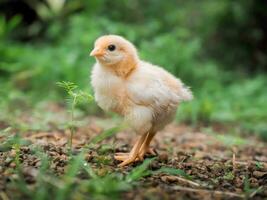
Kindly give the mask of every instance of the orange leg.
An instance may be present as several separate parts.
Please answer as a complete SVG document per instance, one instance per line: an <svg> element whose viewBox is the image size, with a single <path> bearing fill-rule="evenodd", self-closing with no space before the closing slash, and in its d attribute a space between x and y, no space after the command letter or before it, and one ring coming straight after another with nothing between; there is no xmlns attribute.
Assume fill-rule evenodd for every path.
<svg viewBox="0 0 267 200"><path fill-rule="evenodd" d="M149 148L149 146L151 142L151 141L155 135L155 132L150 132L149 134L148 132L146 139L142 145L139 151L139 155L138 157L143 160L145 154L148 153L153 154L151 155L156 155L155 151L151 148Z"/></svg>
<svg viewBox="0 0 267 200"><path fill-rule="evenodd" d="M145 154L148 153L153 154L151 155L156 155L155 151L151 148L149 148L149 145L155 134L156 133L149 133L145 134L145 139L144 139L142 144L138 152L138 154L135 160L135 161L139 160L143 160ZM127 158L128 160L129 155L136 149L137 143L136 143L133 148L131 152L129 153L116 153L115 158L116 160L125 161Z"/></svg>
<svg viewBox="0 0 267 200"><path fill-rule="evenodd" d="M131 153L134 153L132 152L136 149L137 143L138 142L136 142L133 147L131 151L126 153L125 152L121 152L115 153L115 156L114 157L116 160L123 161L127 159Z"/></svg>
<svg viewBox="0 0 267 200"><path fill-rule="evenodd" d="M123 154L126 156L119 155L115 156L115 159L118 160L122 160L124 161L117 166L122 167L129 164L133 162L137 159L139 151L147 135L148 134L145 134L141 136L137 141L131 151L127 156L127 154Z"/></svg>

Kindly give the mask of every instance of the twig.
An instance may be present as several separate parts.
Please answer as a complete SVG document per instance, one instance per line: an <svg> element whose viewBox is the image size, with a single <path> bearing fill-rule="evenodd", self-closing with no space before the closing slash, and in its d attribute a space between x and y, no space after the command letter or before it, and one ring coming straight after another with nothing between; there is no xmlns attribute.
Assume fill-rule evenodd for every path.
<svg viewBox="0 0 267 200"><path fill-rule="evenodd" d="M255 161L251 160L247 162L245 161L236 161L236 164L241 165L248 165L250 163L255 164L259 161ZM262 164L267 166L267 162L259 162Z"/></svg>
<svg viewBox="0 0 267 200"><path fill-rule="evenodd" d="M235 176L236 168L236 149L234 146L232 150L233 150L232 161L233 169L233 173Z"/></svg>
<svg viewBox="0 0 267 200"><path fill-rule="evenodd" d="M202 193L200 192L208 193L212 195L221 196L226 196L231 197L242 198L242 199L246 197L243 195L238 194L230 192L218 191L217 190L213 191L202 189L196 189L187 187L175 186L173 187L171 187L175 190L184 191L191 192L195 192Z"/></svg>
<svg viewBox="0 0 267 200"><path fill-rule="evenodd" d="M250 163L255 164L259 161L255 160L241 161L239 161L235 160L235 164L236 166L239 165L248 165ZM219 160L217 161L226 160L230 160L231 158L224 156L219 156L218 158ZM204 156L208 156L213 160L215 159L213 159L214 157L215 156L209 153L205 153L205 154L202 155ZM264 161L260 161L260 163L261 163L267 167L267 162Z"/></svg>
<svg viewBox="0 0 267 200"><path fill-rule="evenodd" d="M258 188L249 195L250 198L254 197L263 187L264 186L261 186Z"/></svg>
<svg viewBox="0 0 267 200"><path fill-rule="evenodd" d="M188 180L184 178L177 176L176 179L191 186L196 187L200 187L201 185L197 183L190 180Z"/></svg>
<svg viewBox="0 0 267 200"><path fill-rule="evenodd" d="M61 138L53 133L49 132L39 132L41 133L30 134L32 135L25 137L28 138L33 139L45 137L53 137L57 139L57 138Z"/></svg>
<svg viewBox="0 0 267 200"><path fill-rule="evenodd" d="M6 193L2 191L1 193L0 191L0 196L2 200L9 200L9 198Z"/></svg>

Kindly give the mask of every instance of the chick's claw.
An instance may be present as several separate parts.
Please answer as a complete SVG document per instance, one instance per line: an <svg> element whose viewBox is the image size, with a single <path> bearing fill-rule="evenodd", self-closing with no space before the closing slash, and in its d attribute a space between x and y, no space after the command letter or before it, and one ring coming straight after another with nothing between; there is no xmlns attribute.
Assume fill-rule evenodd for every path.
<svg viewBox="0 0 267 200"><path fill-rule="evenodd" d="M152 148L148 148L146 152L147 153L152 154L150 155L156 156L157 154L157 152Z"/></svg>
<svg viewBox="0 0 267 200"><path fill-rule="evenodd" d="M114 157L116 160L123 161L127 159L128 157L129 159L129 153L116 153Z"/></svg>
<svg viewBox="0 0 267 200"><path fill-rule="evenodd" d="M129 153L119 152L114 154L116 155L114 156L129 156Z"/></svg>
<svg viewBox="0 0 267 200"><path fill-rule="evenodd" d="M114 156L115 160L122 161L126 160L128 157L126 156Z"/></svg>
<svg viewBox="0 0 267 200"><path fill-rule="evenodd" d="M137 157L138 156L131 156L133 157L129 157L117 166L122 167L123 167L134 162L135 162L135 161Z"/></svg>
<svg viewBox="0 0 267 200"><path fill-rule="evenodd" d="M155 156L157 155L156 151L152 148L147 148L146 150L142 149L139 151L137 156L135 160L133 161L143 161L144 159L145 154L147 153L152 155ZM116 153L114 157L116 161L117 160L120 161L124 161L128 159L130 157L130 153L129 153L120 152Z"/></svg>
<svg viewBox="0 0 267 200"><path fill-rule="evenodd" d="M124 161L128 159L130 157L130 153L116 153L114 157L116 161L117 160L120 161ZM144 159L142 158L141 158L138 154L138 157L134 160L136 161L140 161Z"/></svg>

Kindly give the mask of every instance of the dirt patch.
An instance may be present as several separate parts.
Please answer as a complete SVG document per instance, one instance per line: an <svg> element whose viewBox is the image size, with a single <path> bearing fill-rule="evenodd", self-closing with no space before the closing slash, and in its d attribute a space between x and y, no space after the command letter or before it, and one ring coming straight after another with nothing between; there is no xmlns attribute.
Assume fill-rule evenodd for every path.
<svg viewBox="0 0 267 200"><path fill-rule="evenodd" d="M153 162L149 165L149 169L153 171L157 170L163 167L173 168L182 170L191 178L163 173L151 174L141 179L131 190L121 193L121 197L129 199L242 199L246 198L261 199L267 198L267 145L253 137L247 139L229 136L227 134L217 133L201 128L194 129L184 125L171 124L158 134L152 144L158 154ZM17 178L16 167L18 160L21 164L21 169L22 175L29 186L36 182L37 170L40 165L40 158L33 151L32 146L40 148L53 161L49 168L51 172L58 176L64 175L69 158L66 148L70 131L55 130L55 131L38 132L32 131L23 135L23 139L30 141L30 146L21 145L19 149L13 148L0 152L0 190L3 198L3 194L11 197L15 189L8 186L11 180ZM117 171L124 173L128 172L136 166L140 165L141 161L122 169L117 167L118 162L113 157L115 152L122 151L129 151L137 136L129 130L118 132L115 136L105 140L86 151L86 155L85 160L101 174ZM98 123L99 119L95 118L90 118L90 122L85 126L78 128L73 140L74 150L78 153L81 148L88 144L91 139L102 132L103 128ZM81 179L86 177L80 176Z"/></svg>

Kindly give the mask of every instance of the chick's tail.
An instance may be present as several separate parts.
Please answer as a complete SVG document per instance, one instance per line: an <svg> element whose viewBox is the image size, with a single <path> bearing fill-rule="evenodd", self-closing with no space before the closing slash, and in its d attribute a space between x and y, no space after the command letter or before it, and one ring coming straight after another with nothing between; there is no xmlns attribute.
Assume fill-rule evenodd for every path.
<svg viewBox="0 0 267 200"><path fill-rule="evenodd" d="M181 101L189 101L193 99L193 95L192 92L189 87L183 86L179 92L179 94L178 94Z"/></svg>

